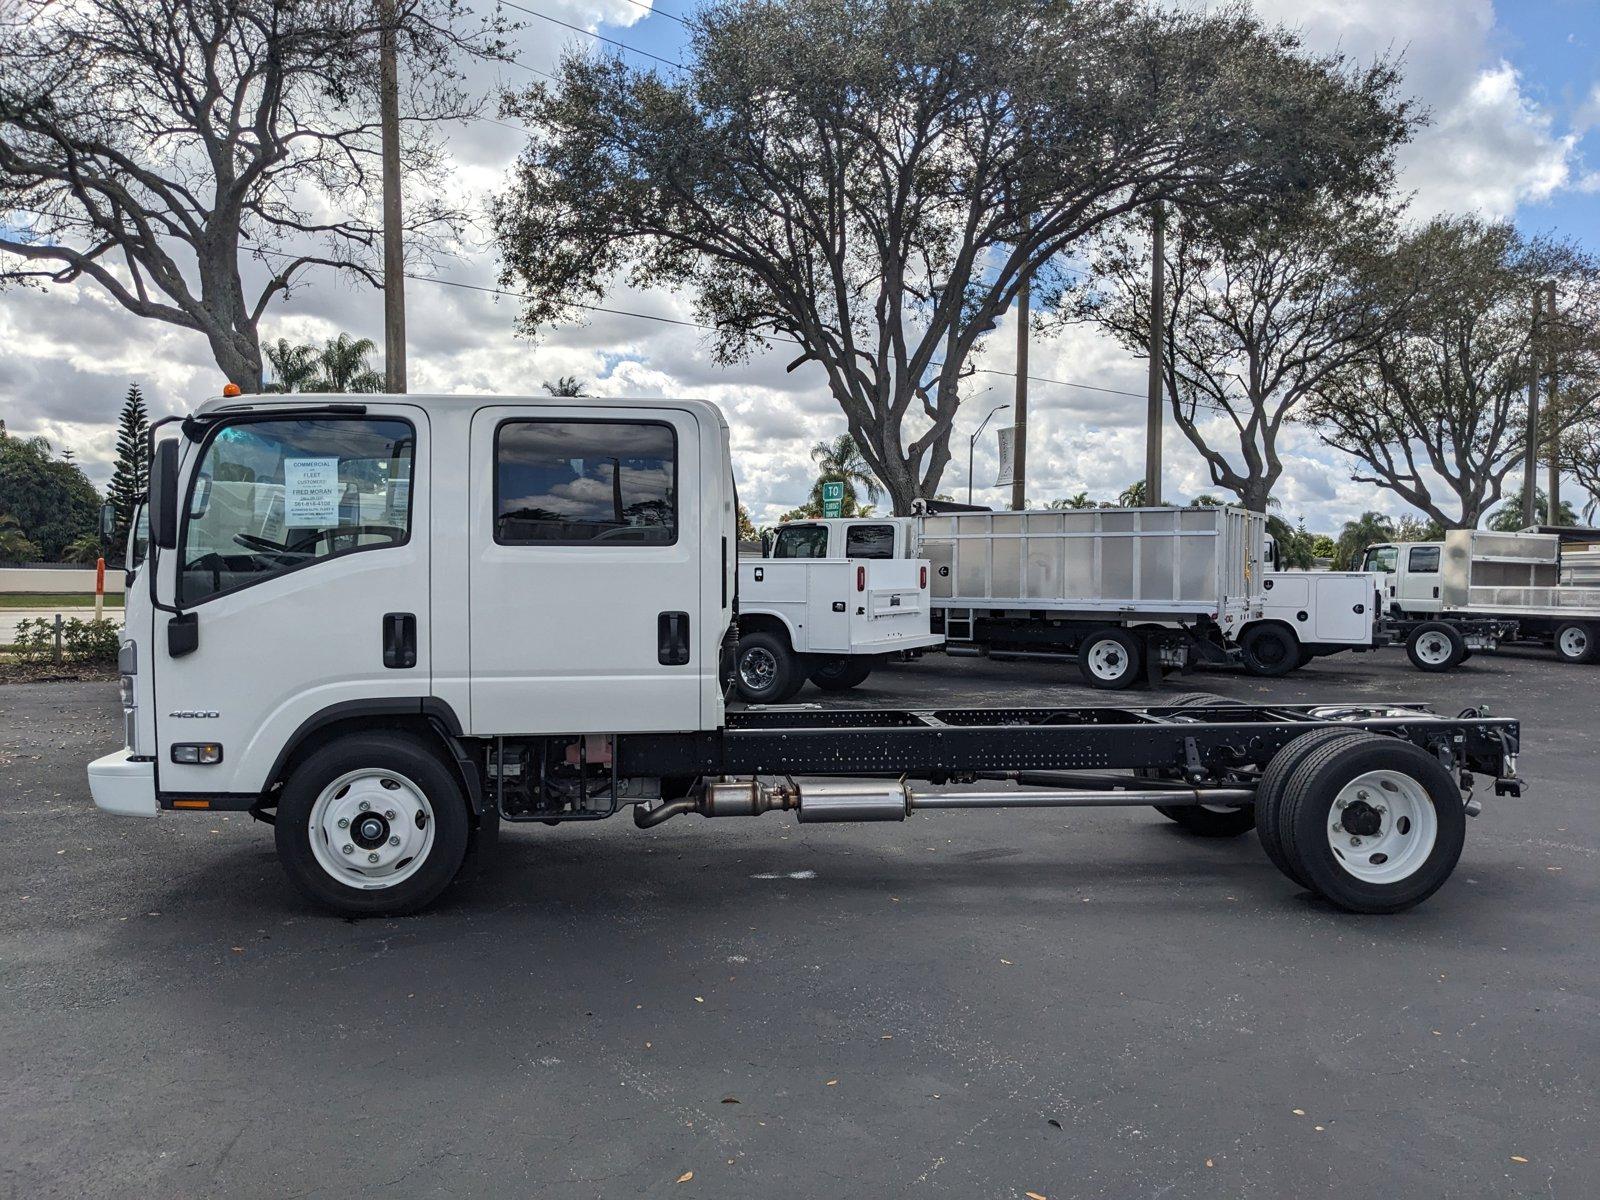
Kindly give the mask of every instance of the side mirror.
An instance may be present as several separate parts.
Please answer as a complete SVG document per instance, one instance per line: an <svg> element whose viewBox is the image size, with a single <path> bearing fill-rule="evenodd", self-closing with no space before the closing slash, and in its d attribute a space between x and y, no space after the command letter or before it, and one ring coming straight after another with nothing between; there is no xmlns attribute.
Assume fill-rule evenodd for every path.
<svg viewBox="0 0 1600 1200"><path fill-rule="evenodd" d="M101 543L107 543L112 539L115 533L117 520L117 510L113 504L107 502L100 505L98 533Z"/></svg>
<svg viewBox="0 0 1600 1200"><path fill-rule="evenodd" d="M176 548L178 531L178 441L170 438L157 443L150 473L149 504L151 541L157 547L167 549Z"/></svg>
<svg viewBox="0 0 1600 1200"><path fill-rule="evenodd" d="M774 541L773 533L769 530L762 530L760 535L761 553L761 557L766 558L771 558Z"/></svg>

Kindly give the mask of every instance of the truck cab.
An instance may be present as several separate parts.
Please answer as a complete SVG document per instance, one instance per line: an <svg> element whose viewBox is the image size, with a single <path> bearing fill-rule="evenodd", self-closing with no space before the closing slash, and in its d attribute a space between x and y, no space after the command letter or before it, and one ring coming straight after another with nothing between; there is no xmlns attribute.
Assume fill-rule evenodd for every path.
<svg viewBox="0 0 1600 1200"><path fill-rule="evenodd" d="M930 631L929 563L914 558L914 532L906 519L817 519L787 524L777 530L763 559L741 563L737 685L740 695L753 703L782 703L793 698L808 680L825 691L847 690L865 681L875 666L895 656L917 653L943 642L943 637Z"/></svg>
<svg viewBox="0 0 1600 1200"><path fill-rule="evenodd" d="M1386 610L1391 614L1402 616L1439 613L1445 608L1441 592L1444 542L1401 542L1376 544L1367 548L1362 563L1362 570L1377 575Z"/></svg>

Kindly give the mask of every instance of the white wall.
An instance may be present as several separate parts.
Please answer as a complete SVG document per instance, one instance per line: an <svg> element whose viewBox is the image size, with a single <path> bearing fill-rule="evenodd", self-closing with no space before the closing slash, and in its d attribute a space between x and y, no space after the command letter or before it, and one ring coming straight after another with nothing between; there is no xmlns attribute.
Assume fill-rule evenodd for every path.
<svg viewBox="0 0 1600 1200"><path fill-rule="evenodd" d="M72 567L27 569L19 568L0 568L0 593L16 593L35 592L59 594L76 593L92 594L95 590L96 571L93 566L85 568ZM105 588L107 594L121 594L125 588L123 571L107 566Z"/></svg>

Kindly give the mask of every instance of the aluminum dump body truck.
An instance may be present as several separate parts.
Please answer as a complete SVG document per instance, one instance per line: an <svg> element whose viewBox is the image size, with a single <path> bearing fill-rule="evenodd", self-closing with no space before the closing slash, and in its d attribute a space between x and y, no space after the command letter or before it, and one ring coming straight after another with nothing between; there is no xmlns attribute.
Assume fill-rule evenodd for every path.
<svg viewBox="0 0 1600 1200"><path fill-rule="evenodd" d="M1263 617L1265 518L1235 507L1144 508L931 514L921 518L919 551L933 566L934 629L943 627L949 653L1076 654L1086 681L1098 687L1121 688L1198 660L1227 661L1240 630Z"/></svg>

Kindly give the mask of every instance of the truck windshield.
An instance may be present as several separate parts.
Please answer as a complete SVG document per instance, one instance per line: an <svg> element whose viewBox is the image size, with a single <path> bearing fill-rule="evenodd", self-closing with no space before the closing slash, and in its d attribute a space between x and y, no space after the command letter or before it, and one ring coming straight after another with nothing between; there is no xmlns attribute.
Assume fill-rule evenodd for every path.
<svg viewBox="0 0 1600 1200"><path fill-rule="evenodd" d="M190 605L338 555L399 544L408 537L414 437L410 423L396 419L331 418L255 420L225 426L209 440L191 483L182 525L180 598Z"/></svg>
<svg viewBox="0 0 1600 1200"><path fill-rule="evenodd" d="M784 527L778 531L772 557L776 559L818 559L827 557L828 539L828 527L823 525L795 525Z"/></svg>
<svg viewBox="0 0 1600 1200"><path fill-rule="evenodd" d="M125 569L130 572L136 570L143 562L147 553L149 538L149 514L147 501L140 501L136 507L134 519L131 524L125 551Z"/></svg>
<svg viewBox="0 0 1600 1200"><path fill-rule="evenodd" d="M1366 553L1363 570L1370 572L1390 573L1395 570L1398 559L1398 548L1393 546L1371 547Z"/></svg>

